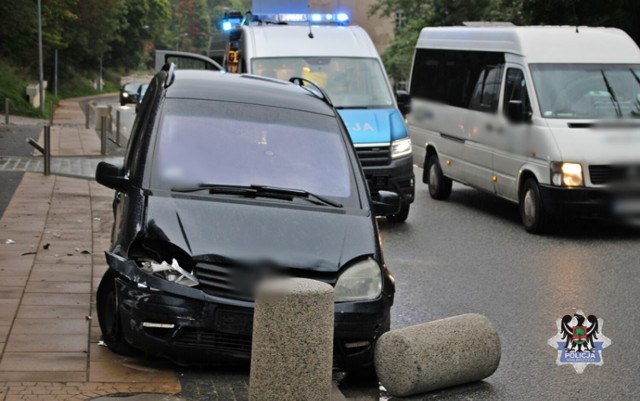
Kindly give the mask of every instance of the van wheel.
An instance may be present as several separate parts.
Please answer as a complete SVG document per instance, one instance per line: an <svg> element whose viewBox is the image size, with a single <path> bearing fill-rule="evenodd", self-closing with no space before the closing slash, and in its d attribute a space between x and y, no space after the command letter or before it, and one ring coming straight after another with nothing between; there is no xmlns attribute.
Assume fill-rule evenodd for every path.
<svg viewBox="0 0 640 401"><path fill-rule="evenodd" d="M387 221L391 222L392 223L401 223L405 222L408 217L410 209L410 204L408 203L402 202L402 205L398 213L392 215L386 216Z"/></svg>
<svg viewBox="0 0 640 401"><path fill-rule="evenodd" d="M427 164L427 172L429 192L430 196L434 199L441 200L445 200L449 198L452 190L452 180L444 176L439 164L439 159L436 154L432 154L429 158Z"/></svg>
<svg viewBox="0 0 640 401"><path fill-rule="evenodd" d="M535 179L529 177L525 182L521 191L519 205L522 222L527 232L535 234L541 234L546 232L550 226L551 220L550 216L544 209L538 185Z"/></svg>
<svg viewBox="0 0 640 401"><path fill-rule="evenodd" d="M118 312L117 299L117 294L115 284L115 274L109 269L103 277L98 287L96 299L96 306L100 328L102 333L102 339L110 350L118 354L126 356L134 356L140 354L141 352L129 345L123 337L120 316Z"/></svg>

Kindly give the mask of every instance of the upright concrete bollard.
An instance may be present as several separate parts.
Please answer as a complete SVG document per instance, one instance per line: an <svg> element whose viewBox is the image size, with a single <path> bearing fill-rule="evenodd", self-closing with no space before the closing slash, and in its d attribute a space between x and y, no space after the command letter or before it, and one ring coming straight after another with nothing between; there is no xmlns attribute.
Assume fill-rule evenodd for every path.
<svg viewBox="0 0 640 401"><path fill-rule="evenodd" d="M320 401L330 400L331 394L334 309L333 287L325 283L307 279L291 278L267 282L260 286L257 294L254 318L249 393L250 401L276 400L281 401L291 400Z"/></svg>
<svg viewBox="0 0 640 401"><path fill-rule="evenodd" d="M500 341L495 327L485 316L477 314L466 314L388 332L382 335L376 345L374 360L377 374L382 385L394 396L403 397L461 384L482 380L494 373L498 366L501 355Z"/></svg>

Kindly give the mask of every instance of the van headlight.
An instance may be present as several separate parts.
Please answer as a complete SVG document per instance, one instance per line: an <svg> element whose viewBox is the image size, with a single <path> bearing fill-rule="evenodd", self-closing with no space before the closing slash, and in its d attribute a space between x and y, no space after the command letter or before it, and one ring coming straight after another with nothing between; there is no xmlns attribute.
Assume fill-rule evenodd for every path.
<svg viewBox="0 0 640 401"><path fill-rule="evenodd" d="M391 156L393 159L408 155L410 155L412 151L411 141L410 138L403 138L405 139L396 140L391 143Z"/></svg>
<svg viewBox="0 0 640 401"><path fill-rule="evenodd" d="M334 289L334 297L336 302L369 300L375 299L381 294L382 284L382 276L380 267L377 262L370 258L359 262L348 268L340 275Z"/></svg>
<svg viewBox="0 0 640 401"><path fill-rule="evenodd" d="M551 162L550 166L551 172L551 181L553 185L571 187L579 187L584 185L583 173L581 164L577 163L555 162Z"/></svg>

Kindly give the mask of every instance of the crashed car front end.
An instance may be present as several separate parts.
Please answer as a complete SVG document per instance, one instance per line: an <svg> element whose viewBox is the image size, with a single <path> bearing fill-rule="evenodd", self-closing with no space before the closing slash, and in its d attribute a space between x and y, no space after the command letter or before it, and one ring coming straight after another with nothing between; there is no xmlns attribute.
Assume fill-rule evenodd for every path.
<svg viewBox="0 0 640 401"><path fill-rule="evenodd" d="M182 365L209 365L246 363L250 360L254 302L249 293L238 293L243 289L227 274L229 285L227 289L235 292L226 296L211 295L226 285L219 283L214 286L201 284L198 277L211 281L213 276L202 273L202 265L207 265L210 274L214 269L218 277L224 276L224 263L199 262L195 274L180 266L175 259L171 262L153 263L130 260L108 252L107 260L114 278L116 293L116 304L114 309L125 341L131 346L148 354L164 357ZM359 300L335 302L334 361L336 367L347 370L368 365L372 362L372 350L376 340L384 331L388 330L389 312L393 297L388 288L382 289L385 281L380 277L380 291L376 299L364 301ZM371 259L363 259L351 270L355 273L342 282L362 280L363 272L378 265ZM307 278L317 279L335 286L340 278L334 274L308 272L298 272ZM337 289L346 297L352 296L348 288L341 290L340 284ZM246 282L256 279L245 276L241 279Z"/></svg>

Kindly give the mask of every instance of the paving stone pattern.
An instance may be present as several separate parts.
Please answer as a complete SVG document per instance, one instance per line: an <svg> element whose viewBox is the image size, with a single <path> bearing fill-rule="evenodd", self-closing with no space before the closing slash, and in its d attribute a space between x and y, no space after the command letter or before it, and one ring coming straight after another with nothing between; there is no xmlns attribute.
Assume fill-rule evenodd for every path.
<svg viewBox="0 0 640 401"><path fill-rule="evenodd" d="M93 181L36 173L26 173L0 220L0 401L35 400L85 400L109 394L156 393L177 394L181 388L173 366L163 361L128 358L121 357L98 345L100 333L95 308L95 290L106 267L103 251L108 248L112 221L111 204L114 193ZM52 129L52 155L99 155L99 142L95 132L78 128L69 122L75 114L76 121L85 121L76 101L62 102L58 114L66 118L67 126Z"/></svg>

